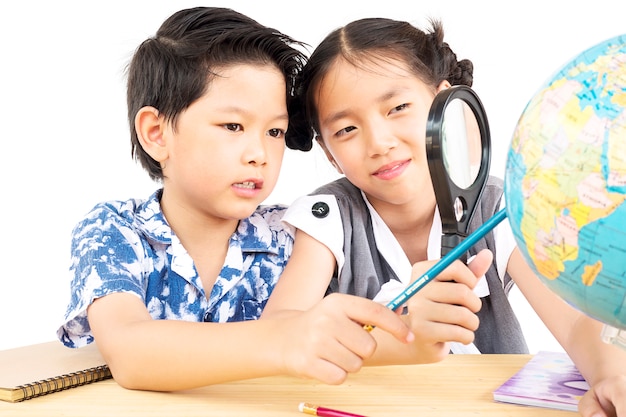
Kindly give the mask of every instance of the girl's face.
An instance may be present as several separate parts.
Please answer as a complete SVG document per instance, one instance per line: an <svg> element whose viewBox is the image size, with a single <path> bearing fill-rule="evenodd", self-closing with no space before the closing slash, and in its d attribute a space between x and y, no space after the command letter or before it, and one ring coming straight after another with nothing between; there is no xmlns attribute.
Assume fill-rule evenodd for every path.
<svg viewBox="0 0 626 417"><path fill-rule="evenodd" d="M282 72L270 65L248 65L230 66L223 68L211 82L206 93L179 115L176 127L169 125L164 134L167 145L167 157L162 163L164 174L164 197L189 216L194 214L207 219L240 219L248 217L273 189L277 181L285 148L284 134L288 126L288 115L286 105L286 86Z"/></svg>
<svg viewBox="0 0 626 417"><path fill-rule="evenodd" d="M381 60L356 67L342 59L338 59L320 83L316 100L320 130L320 144L333 164L355 185L364 191L370 201L375 207L386 204L399 205L419 201L423 204L435 203L426 157L425 143L426 125L429 110L437 90L426 84L409 71L408 67L398 60Z"/></svg>

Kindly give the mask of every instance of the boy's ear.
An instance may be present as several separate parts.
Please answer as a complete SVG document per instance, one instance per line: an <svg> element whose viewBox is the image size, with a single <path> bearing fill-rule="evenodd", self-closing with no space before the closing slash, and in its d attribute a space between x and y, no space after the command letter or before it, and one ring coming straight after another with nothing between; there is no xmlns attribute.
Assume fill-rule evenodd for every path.
<svg viewBox="0 0 626 417"><path fill-rule="evenodd" d="M168 153L164 133L166 124L164 119L155 107L147 106L140 109L136 115L135 120L135 128L138 138L140 144L146 153L152 157L156 161L160 163L164 162L168 158Z"/></svg>
<svg viewBox="0 0 626 417"><path fill-rule="evenodd" d="M318 135L317 135L315 139L323 150L326 156L329 161L338 172L343 175L344 174L342 170L336 162L334 158L324 143L323 139Z"/></svg>

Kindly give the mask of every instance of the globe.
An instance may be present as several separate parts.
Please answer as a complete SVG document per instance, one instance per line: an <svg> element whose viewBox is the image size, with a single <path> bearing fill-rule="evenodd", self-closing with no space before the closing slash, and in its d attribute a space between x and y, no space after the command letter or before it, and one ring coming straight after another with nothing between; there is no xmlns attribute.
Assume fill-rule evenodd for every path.
<svg viewBox="0 0 626 417"><path fill-rule="evenodd" d="M571 305L589 316L617 329L626 329L626 33L604 41L582 52L556 72L532 97L523 111L515 128L507 156L504 179L506 212L517 243L526 261L546 286Z"/></svg>

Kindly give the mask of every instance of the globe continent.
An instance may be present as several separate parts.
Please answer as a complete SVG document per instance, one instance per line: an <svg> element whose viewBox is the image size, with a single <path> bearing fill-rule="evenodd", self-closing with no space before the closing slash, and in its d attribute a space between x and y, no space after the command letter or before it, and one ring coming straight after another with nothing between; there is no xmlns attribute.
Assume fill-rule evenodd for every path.
<svg viewBox="0 0 626 417"><path fill-rule="evenodd" d="M626 328L626 34L605 41L583 52L558 71L530 100L517 123L507 157L505 172L505 188L506 212L518 245L528 263L547 286L567 302L593 318L620 329Z"/></svg>

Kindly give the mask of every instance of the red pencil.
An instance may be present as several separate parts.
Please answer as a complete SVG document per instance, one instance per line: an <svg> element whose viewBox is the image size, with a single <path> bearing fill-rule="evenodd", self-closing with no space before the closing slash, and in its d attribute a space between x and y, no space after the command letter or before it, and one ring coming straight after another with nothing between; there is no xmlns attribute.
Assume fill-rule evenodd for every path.
<svg viewBox="0 0 626 417"><path fill-rule="evenodd" d="M327 408L313 405L308 403L300 403L299 407L299 411L309 415L313 415L321 417L366 417L366 416Z"/></svg>

